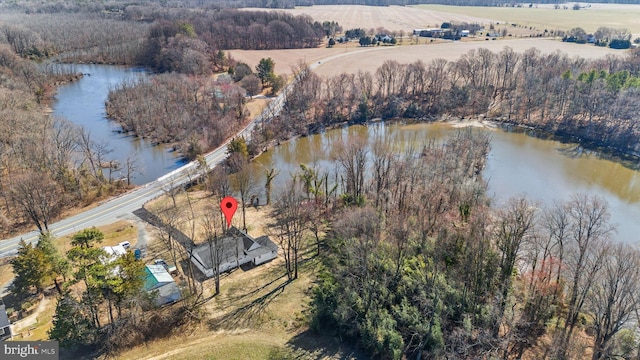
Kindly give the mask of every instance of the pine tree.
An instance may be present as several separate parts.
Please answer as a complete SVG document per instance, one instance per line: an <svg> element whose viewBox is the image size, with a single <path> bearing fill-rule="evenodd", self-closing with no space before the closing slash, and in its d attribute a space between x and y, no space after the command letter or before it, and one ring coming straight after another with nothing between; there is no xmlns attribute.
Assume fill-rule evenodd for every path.
<svg viewBox="0 0 640 360"><path fill-rule="evenodd" d="M58 299L58 301L53 319L53 325L49 332L50 339L59 341L60 346L64 348L80 345L90 345L96 340L96 329L93 325L92 321L86 317L83 313L82 305L72 296L68 292Z"/></svg>
<svg viewBox="0 0 640 360"><path fill-rule="evenodd" d="M17 256L11 262L15 276L14 283L14 291L19 296L25 296L30 294L33 287L39 292L43 290L46 276L45 256L43 251L34 247L23 240L20 240Z"/></svg>

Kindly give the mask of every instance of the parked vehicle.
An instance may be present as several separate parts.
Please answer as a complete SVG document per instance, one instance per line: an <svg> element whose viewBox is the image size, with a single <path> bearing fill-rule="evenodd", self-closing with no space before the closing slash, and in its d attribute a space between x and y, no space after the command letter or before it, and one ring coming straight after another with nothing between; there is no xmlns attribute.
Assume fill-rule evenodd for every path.
<svg viewBox="0 0 640 360"><path fill-rule="evenodd" d="M165 260L161 259L156 259L154 262L154 264L158 265L162 265L170 274L176 274L177 272L177 268L175 265L171 265L166 262Z"/></svg>
<svg viewBox="0 0 640 360"><path fill-rule="evenodd" d="M128 250L130 247L130 243L129 241L125 241L118 244L123 247L123 248Z"/></svg>

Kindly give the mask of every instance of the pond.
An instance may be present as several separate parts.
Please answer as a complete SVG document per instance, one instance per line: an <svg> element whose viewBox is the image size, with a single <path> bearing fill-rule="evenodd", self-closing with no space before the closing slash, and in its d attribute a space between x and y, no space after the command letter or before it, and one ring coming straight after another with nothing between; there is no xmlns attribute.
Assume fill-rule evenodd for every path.
<svg viewBox="0 0 640 360"><path fill-rule="evenodd" d="M91 139L98 144L104 144L111 151L107 157L124 165L128 157L135 156L142 171L132 175L132 183L139 185L150 182L178 167L183 164L177 153L172 153L170 147L160 146L155 146L148 141L128 134L120 133L121 128L117 123L106 118L105 105L109 90L122 82L132 80L147 75L144 70L137 68L129 68L106 65L72 64L73 70L85 74L80 80L60 86L57 92L56 99L52 105L53 115L68 120L90 132ZM127 173L115 173L113 177L121 177Z"/></svg>
<svg viewBox="0 0 640 360"><path fill-rule="evenodd" d="M607 201L610 207L611 218L610 223L618 228L615 238L628 243L637 243L640 238L640 172L632 170L618 162L602 159L592 153L584 151L577 145L536 138L520 132L508 132L495 128L474 128L474 131L489 132L491 137L491 149L483 176L489 183L488 193L496 206L513 196L525 194L531 199L538 201L543 206L566 200L573 194L582 193L598 195ZM290 178L290 174L297 172L301 163L317 165L332 172L336 168L329 159L332 144L337 138L362 137L372 141L376 134L381 134L399 147L420 146L430 139L441 140L459 130L451 125L440 123L408 125L376 123L368 126L355 126L327 131L320 134L293 140L268 151L257 159L257 170L262 175L264 168L273 167L281 170L274 182L275 187L281 186ZM261 188L264 184L264 179L257 181Z"/></svg>

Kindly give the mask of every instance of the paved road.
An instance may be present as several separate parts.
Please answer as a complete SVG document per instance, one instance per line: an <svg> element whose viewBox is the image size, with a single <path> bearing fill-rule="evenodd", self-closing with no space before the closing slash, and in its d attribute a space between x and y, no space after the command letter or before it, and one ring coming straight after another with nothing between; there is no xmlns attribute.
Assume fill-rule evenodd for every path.
<svg viewBox="0 0 640 360"><path fill-rule="evenodd" d="M103 226L124 219L133 219L133 212L141 207L147 202L161 195L168 190L192 181L200 175L197 162L194 161L161 177L154 181L105 202L94 208L62 220L49 226L49 230L56 236L63 236L74 233L93 226ZM292 82L276 97L272 100L262 113L237 134L248 139L253 128L262 121L267 121L272 117L278 115L285 103L287 94L294 87ZM19 241L23 238L26 242L36 244L39 234L37 230L11 238L0 241L0 258L14 255L17 251ZM208 167L212 168L223 161L226 156L226 148L229 140L213 151L205 155ZM355 52L332 55L308 66L312 70L328 62L344 56L351 55ZM373 51L378 48L366 48L357 52Z"/></svg>
<svg viewBox="0 0 640 360"><path fill-rule="evenodd" d="M55 236L63 236L77 232L89 227L106 225L122 219L132 219L132 212L142 207L144 203L161 195L171 189L188 183L199 177L198 163L194 161L183 166L151 182L105 202L94 208L62 220L51 225L49 229ZM288 85L282 93L271 101L265 110L236 135L249 138L252 129L264 119L277 115L284 106L286 94L292 85ZM36 244L39 234L36 230L13 238L0 241L0 258L10 256L16 253L19 241L23 238L26 242ZM230 139L215 150L205 155L207 165L210 169L223 161L226 156L226 148Z"/></svg>

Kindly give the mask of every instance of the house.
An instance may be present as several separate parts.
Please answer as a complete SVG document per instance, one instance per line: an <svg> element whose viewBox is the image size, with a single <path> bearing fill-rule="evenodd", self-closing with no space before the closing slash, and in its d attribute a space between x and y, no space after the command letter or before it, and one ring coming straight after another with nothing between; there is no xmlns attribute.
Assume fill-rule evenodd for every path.
<svg viewBox="0 0 640 360"><path fill-rule="evenodd" d="M217 263L217 269L219 273L229 271L242 265L250 263L254 265L259 265L277 258L278 246L271 241L268 236L262 236L256 239L232 226L227 233L216 241L204 243L193 249L192 263L207 277L215 276L214 263Z"/></svg>
<svg viewBox="0 0 640 360"><path fill-rule="evenodd" d="M171 275L167 271L163 265L155 265L146 265L145 270L145 279L143 287L146 292L156 294L154 301L157 306L159 306L175 302L181 299L181 290Z"/></svg>
<svg viewBox="0 0 640 360"><path fill-rule="evenodd" d="M4 303L0 300L0 341L4 341L11 338L12 336L10 324Z"/></svg>
<svg viewBox="0 0 640 360"><path fill-rule="evenodd" d="M390 43L392 40L393 39L390 35L386 34L377 34L376 37L378 41L385 43Z"/></svg>
<svg viewBox="0 0 640 360"><path fill-rule="evenodd" d="M423 29L419 34L419 36L424 37L431 37L438 38L443 36L445 32L450 32L451 30L450 29L434 28L429 28L427 29Z"/></svg>

